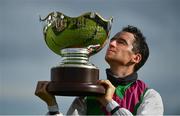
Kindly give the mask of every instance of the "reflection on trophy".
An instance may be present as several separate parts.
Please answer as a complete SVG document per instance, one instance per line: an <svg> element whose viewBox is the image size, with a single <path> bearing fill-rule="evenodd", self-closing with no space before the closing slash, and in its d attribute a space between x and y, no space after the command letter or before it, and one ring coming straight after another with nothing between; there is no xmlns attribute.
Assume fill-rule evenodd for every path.
<svg viewBox="0 0 180 116"><path fill-rule="evenodd" d="M112 18L108 20L103 19L98 13L94 12L89 12L82 15L78 17L69 17L59 12L51 12L45 19L39 19L45 23L43 31L46 44L51 50L62 57L62 61L58 66L51 68L51 80L47 88L48 92L49 92L55 95L70 96L82 96L101 95L105 93L103 86L97 84L99 77L99 69L95 66L89 62L89 57L100 51L105 45L110 33L112 21Z"/></svg>

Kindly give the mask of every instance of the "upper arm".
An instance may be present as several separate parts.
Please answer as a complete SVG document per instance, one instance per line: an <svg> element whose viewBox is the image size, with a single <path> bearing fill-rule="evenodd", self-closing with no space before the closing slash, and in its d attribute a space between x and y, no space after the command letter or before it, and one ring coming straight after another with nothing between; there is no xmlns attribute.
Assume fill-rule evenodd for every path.
<svg viewBox="0 0 180 116"><path fill-rule="evenodd" d="M137 110L137 115L146 115L144 114L153 115L163 115L164 110L163 105L162 99L159 93L153 89L148 89L144 96L143 100L138 109Z"/></svg>

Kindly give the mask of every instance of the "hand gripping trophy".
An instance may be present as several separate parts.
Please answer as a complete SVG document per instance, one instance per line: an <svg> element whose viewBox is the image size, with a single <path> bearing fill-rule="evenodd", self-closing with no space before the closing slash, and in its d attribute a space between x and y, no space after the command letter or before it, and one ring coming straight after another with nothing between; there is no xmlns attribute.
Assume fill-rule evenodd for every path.
<svg viewBox="0 0 180 116"><path fill-rule="evenodd" d="M48 85L47 91L55 95L70 96L83 96L100 95L105 93L103 86L97 84L99 77L99 69L95 66L89 62L89 57L100 51L105 45L108 38L109 38L112 22L113 19L107 20L103 19L98 13L94 12L89 12L82 15L78 17L69 17L59 12L51 12L45 19L39 19L45 23L43 30L44 38L47 45L51 50L62 57L62 62L57 66L51 68L51 80Z"/></svg>

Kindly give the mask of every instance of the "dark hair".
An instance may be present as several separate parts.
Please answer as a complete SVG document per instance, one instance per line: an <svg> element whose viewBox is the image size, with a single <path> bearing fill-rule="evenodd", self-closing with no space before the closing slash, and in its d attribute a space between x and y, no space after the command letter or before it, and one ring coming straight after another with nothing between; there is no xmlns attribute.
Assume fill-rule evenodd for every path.
<svg viewBox="0 0 180 116"><path fill-rule="evenodd" d="M140 30L136 27L128 25L128 26L123 28L122 31L132 33L134 35L135 39L134 44L133 42L133 47L132 51L135 53L140 53L142 55L142 59L141 60L138 64L135 65L134 70L135 71L139 70L145 63L147 60L149 56L149 49L147 44L146 39Z"/></svg>

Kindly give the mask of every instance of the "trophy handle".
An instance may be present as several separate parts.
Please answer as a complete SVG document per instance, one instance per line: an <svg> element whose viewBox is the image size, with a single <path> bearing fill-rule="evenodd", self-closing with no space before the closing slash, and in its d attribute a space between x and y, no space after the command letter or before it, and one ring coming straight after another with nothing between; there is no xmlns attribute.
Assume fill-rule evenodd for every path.
<svg viewBox="0 0 180 116"><path fill-rule="evenodd" d="M87 47L89 54L89 56L93 55L93 53L97 53L96 52L100 50L98 49L102 49L101 48L100 44L95 44L97 45L90 45Z"/></svg>

